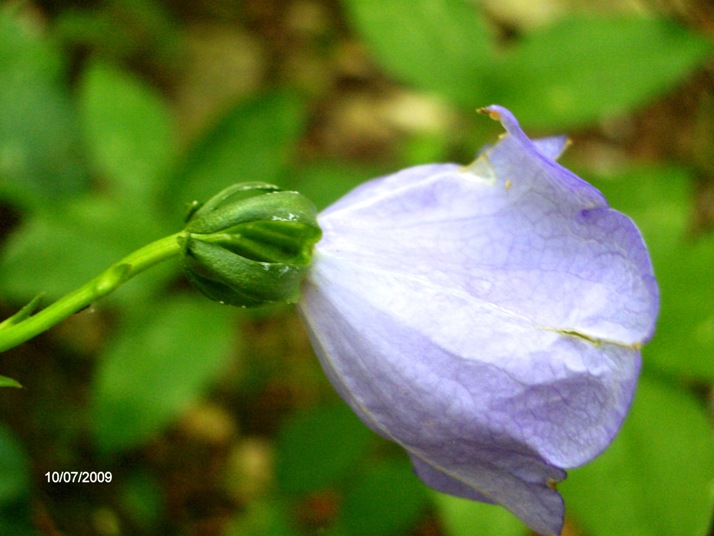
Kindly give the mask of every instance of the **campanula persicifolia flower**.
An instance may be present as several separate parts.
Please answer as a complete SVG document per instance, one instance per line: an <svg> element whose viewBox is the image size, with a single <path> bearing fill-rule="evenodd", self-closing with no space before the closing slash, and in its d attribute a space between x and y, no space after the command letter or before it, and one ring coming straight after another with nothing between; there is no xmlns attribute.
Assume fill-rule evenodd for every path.
<svg viewBox="0 0 714 536"><path fill-rule="evenodd" d="M640 368L640 346L652 336L658 307L658 292L648 252L636 227L628 217L612 209L597 190L554 161L566 144L565 138L528 139L509 110L492 105L483 111L502 123L507 132L494 146L486 148L471 165L439 164L418 166L363 184L317 216L324 235L314 250L314 261L303 284L299 307L321 363L338 392L373 431L407 449L417 475L429 486L449 494L502 505L540 534L560 534L565 507L555 485L567 476L564 470L589 462L611 443L631 404Z"/></svg>

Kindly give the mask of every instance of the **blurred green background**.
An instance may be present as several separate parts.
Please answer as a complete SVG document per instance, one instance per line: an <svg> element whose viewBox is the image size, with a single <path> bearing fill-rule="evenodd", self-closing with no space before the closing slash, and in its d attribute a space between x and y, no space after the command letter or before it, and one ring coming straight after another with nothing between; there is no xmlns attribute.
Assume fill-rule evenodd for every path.
<svg viewBox="0 0 714 536"><path fill-rule="evenodd" d="M510 107L531 136L568 133L574 142L563 162L603 190L613 206L631 215L647 237L663 295L657 335L644 351L644 371L631 414L613 446L594 463L572 471L560 487L567 504L566 536L704 536L711 534L714 464L712 432L714 357L714 3L696 0L162 0L29 1L0 3L0 313L7 318L40 291L58 297L139 246L180 229L186 202L205 199L231 183L255 179L301 190L322 208L365 179L415 164L442 161L468 162L479 148L499 136L500 126L473 111L494 102ZM157 534L246 536L297 535L526 536L527 529L503 509L438 495L419 483L400 449L375 437L340 402L320 370L292 306L244 312L210 303L187 286L171 261L122 287L118 292L38 338L0 356L0 374L20 380L24 389L0 388L0 534L93 535ZM113 481L102 484L52 484L48 471L111 471Z"/></svg>

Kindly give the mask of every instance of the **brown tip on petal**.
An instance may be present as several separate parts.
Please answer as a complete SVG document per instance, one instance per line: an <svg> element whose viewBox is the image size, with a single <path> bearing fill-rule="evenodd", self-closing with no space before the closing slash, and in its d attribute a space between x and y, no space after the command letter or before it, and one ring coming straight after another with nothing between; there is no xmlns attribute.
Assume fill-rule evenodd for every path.
<svg viewBox="0 0 714 536"><path fill-rule="evenodd" d="M556 481L552 479L548 479L547 484L547 486L555 491L557 491L557 483Z"/></svg>
<svg viewBox="0 0 714 536"><path fill-rule="evenodd" d="M487 115L492 119L498 121L500 121L501 117L499 112L490 109L486 107L482 107L477 109L477 112L483 114Z"/></svg>

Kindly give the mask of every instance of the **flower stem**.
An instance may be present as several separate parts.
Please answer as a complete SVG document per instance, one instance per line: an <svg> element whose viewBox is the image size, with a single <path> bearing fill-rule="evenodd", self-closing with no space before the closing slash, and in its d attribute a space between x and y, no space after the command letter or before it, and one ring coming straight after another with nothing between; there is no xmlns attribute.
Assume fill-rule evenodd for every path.
<svg viewBox="0 0 714 536"><path fill-rule="evenodd" d="M139 273L167 259L179 254L181 250L179 238L186 232L182 231L151 243L133 252L86 283L35 314L30 314L40 299L35 299L18 313L0 324L0 352L10 349L40 334L75 313L89 306L102 297L108 294Z"/></svg>

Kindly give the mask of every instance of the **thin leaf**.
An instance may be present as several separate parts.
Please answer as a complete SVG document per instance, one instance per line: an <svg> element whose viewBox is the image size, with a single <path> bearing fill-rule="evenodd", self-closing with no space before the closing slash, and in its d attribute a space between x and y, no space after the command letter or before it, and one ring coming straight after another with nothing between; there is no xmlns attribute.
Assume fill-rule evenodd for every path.
<svg viewBox="0 0 714 536"><path fill-rule="evenodd" d="M22 388L22 385L20 383L13 379L5 376L0 375L0 387L7 387Z"/></svg>
<svg viewBox="0 0 714 536"><path fill-rule="evenodd" d="M0 322L0 329L6 328L14 325L30 317L39 306L44 298L45 293L41 293L36 296L16 313L2 322Z"/></svg>

